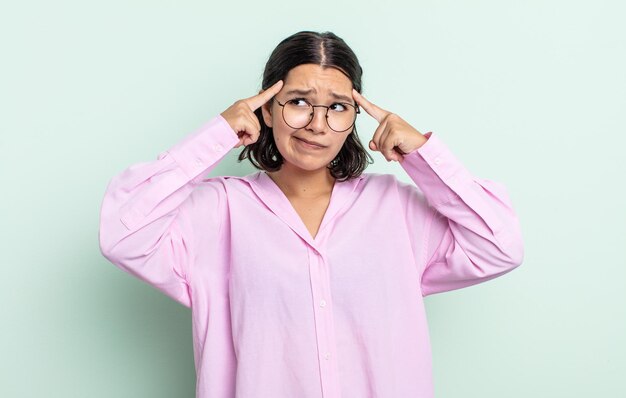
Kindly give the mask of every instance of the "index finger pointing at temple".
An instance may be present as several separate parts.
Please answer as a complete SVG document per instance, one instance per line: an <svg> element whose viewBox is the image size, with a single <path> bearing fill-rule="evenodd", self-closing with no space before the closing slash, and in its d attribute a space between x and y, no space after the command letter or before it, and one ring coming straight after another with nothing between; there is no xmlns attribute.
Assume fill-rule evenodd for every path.
<svg viewBox="0 0 626 398"><path fill-rule="evenodd" d="M254 96L250 97L245 100L247 104L248 104L252 111L254 111L270 100L274 96L280 91L283 85L283 81L279 80L274 84L266 90Z"/></svg>
<svg viewBox="0 0 626 398"><path fill-rule="evenodd" d="M361 105L366 111L366 112L376 119L380 124L385 117L389 112L388 112L372 103L366 99L357 91L353 88L352 93L353 91L353 96L360 106Z"/></svg>

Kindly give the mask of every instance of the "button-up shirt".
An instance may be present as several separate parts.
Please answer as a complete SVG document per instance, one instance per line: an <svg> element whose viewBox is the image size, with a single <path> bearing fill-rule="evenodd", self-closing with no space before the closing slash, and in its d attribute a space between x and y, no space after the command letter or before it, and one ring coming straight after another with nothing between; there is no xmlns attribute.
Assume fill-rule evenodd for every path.
<svg viewBox="0 0 626 398"><path fill-rule="evenodd" d="M150 161L131 165L109 182L101 205L99 239L102 254L116 266L151 285L191 310L197 398L300 398L433 397L431 350L423 298L428 295L474 285L507 273L522 263L523 245L519 222L503 184L473 176L433 131L425 134L428 140L398 163L414 183L401 182L393 174L367 173L345 181L335 181L329 203L316 236L312 236L287 197L264 170L244 176L205 177L239 141L236 133L220 114Z"/></svg>

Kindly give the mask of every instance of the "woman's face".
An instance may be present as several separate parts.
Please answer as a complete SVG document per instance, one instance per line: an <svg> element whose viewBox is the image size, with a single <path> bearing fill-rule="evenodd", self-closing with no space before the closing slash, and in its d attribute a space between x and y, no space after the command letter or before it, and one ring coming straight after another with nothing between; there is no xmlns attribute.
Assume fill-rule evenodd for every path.
<svg viewBox="0 0 626 398"><path fill-rule="evenodd" d="M283 167L293 167L308 171L315 171L326 167L336 156L354 127L342 132L337 132L329 128L325 117L326 109L321 107L315 107L313 119L306 127L295 129L286 124L282 116L282 108L276 101L272 100L263 105L262 110L265 124L273 129L273 135L278 149L285 161ZM352 83L348 77L335 68L324 68L315 64L302 64L290 70L286 77L282 88L275 98L283 104L291 99L304 98L313 105L330 105L337 102L356 103L352 97ZM311 147L304 143L301 139L320 144L323 147ZM293 90L311 91L307 94L299 93L289 93ZM346 97L338 99L334 94Z"/></svg>

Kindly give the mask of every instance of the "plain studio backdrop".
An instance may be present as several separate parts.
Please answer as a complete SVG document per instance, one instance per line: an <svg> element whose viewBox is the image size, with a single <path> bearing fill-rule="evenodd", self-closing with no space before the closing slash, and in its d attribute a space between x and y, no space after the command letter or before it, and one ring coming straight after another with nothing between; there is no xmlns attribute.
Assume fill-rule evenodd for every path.
<svg viewBox="0 0 626 398"><path fill-rule="evenodd" d="M0 240L2 247L2 287L0 291L0 397L193 397L195 388L190 311L146 284L117 269L100 254L98 243L99 208L108 180L133 163L149 161L239 99L258 93L265 61L279 41L300 30L333 31L353 48L364 67L363 94L374 103L401 116L421 132L435 131L475 176L505 183L521 221L525 246L524 264L509 274L476 286L426 298L433 349L435 389L437 398L596 397L625 397L626 351L625 169L624 164L626 89L626 8L618 1L461 1L194 2L113 0L104 2L64 1L12 1L0 5ZM209 175L245 175L255 171L248 162L237 164L238 149L233 149ZM397 162L387 163L379 152L371 152L376 162L365 172L392 173L405 182L410 180ZM356 122L366 147L377 125L364 111Z"/></svg>

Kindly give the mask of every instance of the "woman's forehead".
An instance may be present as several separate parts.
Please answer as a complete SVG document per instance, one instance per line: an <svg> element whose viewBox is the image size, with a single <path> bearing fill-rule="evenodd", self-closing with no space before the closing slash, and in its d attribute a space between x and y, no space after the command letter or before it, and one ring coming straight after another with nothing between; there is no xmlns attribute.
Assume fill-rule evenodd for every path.
<svg viewBox="0 0 626 398"><path fill-rule="evenodd" d="M297 88L299 87L289 88L285 87L284 95L290 96L295 95L308 97L315 96L320 92L313 87L305 88ZM341 100L351 102L352 98L346 94L342 94L341 90L329 89L331 90L322 90L321 95L324 96L330 97L337 100Z"/></svg>
<svg viewBox="0 0 626 398"><path fill-rule="evenodd" d="M345 99L351 100L352 83L349 78L336 68L330 67L324 68L318 65L310 64L304 64L291 69L287 75L285 82L281 92L288 94L315 95L321 95L335 98L342 97Z"/></svg>

